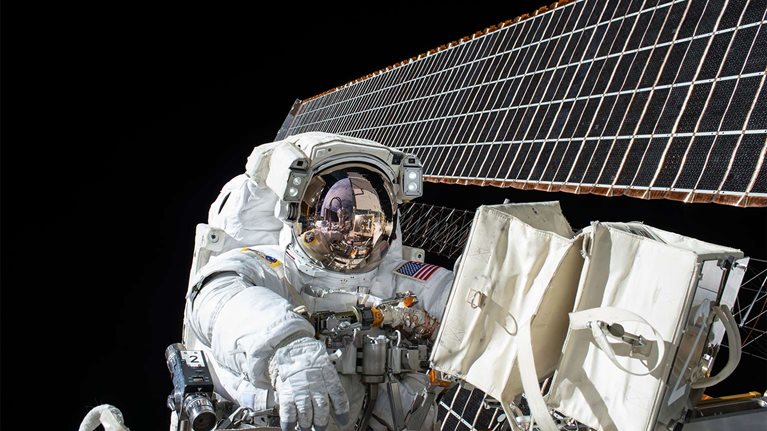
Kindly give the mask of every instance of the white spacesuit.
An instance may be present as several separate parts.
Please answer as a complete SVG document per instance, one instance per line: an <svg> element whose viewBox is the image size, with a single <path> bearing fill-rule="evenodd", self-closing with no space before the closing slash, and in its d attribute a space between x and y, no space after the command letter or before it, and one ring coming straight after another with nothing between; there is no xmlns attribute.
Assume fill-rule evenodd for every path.
<svg viewBox="0 0 767 431"><path fill-rule="evenodd" d="M397 217L398 204L422 195L421 167L417 158L366 140L320 133L306 133L257 147L247 161L246 172L229 182L211 207L208 224L199 226L186 310L184 342L188 348L206 351L213 373L218 395L257 412L278 405L282 430L293 429L297 423L302 430L351 429L354 425L382 429L403 429L404 415L414 416L420 401L419 415L426 418L420 428L429 429L434 423L437 410L418 397L430 383L424 371L427 348L447 300L454 273L441 267L404 259Z"/></svg>

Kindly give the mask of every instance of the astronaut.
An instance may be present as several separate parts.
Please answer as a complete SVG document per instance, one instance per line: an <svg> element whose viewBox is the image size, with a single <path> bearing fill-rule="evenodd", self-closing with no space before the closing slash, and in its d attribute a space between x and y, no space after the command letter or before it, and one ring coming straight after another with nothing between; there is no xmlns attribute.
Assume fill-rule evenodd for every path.
<svg viewBox="0 0 767 431"><path fill-rule="evenodd" d="M417 158L368 140L314 132L291 136L284 140L256 147L248 160L245 173L228 182L211 208L207 225L199 225L185 313L184 342L188 348L204 350L212 368L217 396L254 411L266 411L277 405L282 430L329 429L432 429L437 411L427 392L436 386L423 371L427 365L427 353L447 301L454 273L443 268L404 258L413 251L402 245L397 206L422 195L421 165Z"/></svg>

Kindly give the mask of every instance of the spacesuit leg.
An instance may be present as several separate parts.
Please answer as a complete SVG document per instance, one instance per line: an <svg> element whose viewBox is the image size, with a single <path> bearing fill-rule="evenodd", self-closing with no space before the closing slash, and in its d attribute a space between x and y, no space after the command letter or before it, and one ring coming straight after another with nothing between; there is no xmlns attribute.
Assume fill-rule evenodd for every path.
<svg viewBox="0 0 767 431"><path fill-rule="evenodd" d="M425 374L419 373L404 373L399 376L399 392L403 410L402 414L403 418L411 408L416 395L424 391L428 385L428 378ZM379 386L379 394L373 412L373 417L370 422L370 427L376 431L386 431L389 429L394 429L393 423L394 423L388 391L386 385L383 384ZM420 430L432 430L435 428L437 413L436 404L430 408L430 410Z"/></svg>
<svg viewBox="0 0 767 431"><path fill-rule="evenodd" d="M350 417L354 419L344 426L339 426L332 417L327 431L353 431L356 420L362 414L363 402L365 395L365 386L361 383L358 375L338 375L348 395L350 404ZM380 384L379 393L369 425L370 428L376 431L387 431L393 428L393 421L386 384ZM428 380L424 374L418 373L408 373L401 376L400 385L400 396L402 400L404 415L409 410L416 395L426 387ZM432 406L421 430L433 430L436 422L436 406Z"/></svg>

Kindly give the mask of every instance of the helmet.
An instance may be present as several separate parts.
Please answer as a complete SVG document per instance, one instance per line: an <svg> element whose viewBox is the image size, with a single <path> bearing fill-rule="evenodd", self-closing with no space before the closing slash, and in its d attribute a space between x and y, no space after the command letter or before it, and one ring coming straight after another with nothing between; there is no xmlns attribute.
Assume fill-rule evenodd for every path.
<svg viewBox="0 0 767 431"><path fill-rule="evenodd" d="M372 166L346 163L330 167L315 174L308 183L300 203L300 214L294 226L295 242L314 263L326 269L339 272L358 273L371 271L379 264L388 250L395 228L396 202L391 182L379 169Z"/></svg>

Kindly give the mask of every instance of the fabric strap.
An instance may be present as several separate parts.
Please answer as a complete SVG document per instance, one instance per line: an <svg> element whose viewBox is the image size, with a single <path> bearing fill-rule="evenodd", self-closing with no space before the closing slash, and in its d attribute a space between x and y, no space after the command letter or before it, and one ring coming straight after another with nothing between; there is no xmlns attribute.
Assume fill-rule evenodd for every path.
<svg viewBox="0 0 767 431"><path fill-rule="evenodd" d="M654 372L663 362L665 351L665 343L661 334L643 318L637 314L627 310L615 307L599 307L576 312L570 313L570 328L573 330L585 329L590 328L593 336L600 349L610 360L616 367L629 374L637 376L641 376L648 375ZM645 325L653 331L655 338L653 342L657 348L658 354L656 362L653 367L646 372L642 372L638 373L627 368L617 360L614 349L608 340L604 327L598 324L600 322L612 323L623 322L637 322Z"/></svg>
<svg viewBox="0 0 767 431"><path fill-rule="evenodd" d="M531 323L535 316L520 325L517 338L518 346L518 367L526 398L531 411L531 415L541 431L558 431L559 429L549 413L548 408L540 390L533 352L531 336Z"/></svg>
<svg viewBox="0 0 767 431"><path fill-rule="evenodd" d="M656 370L663 361L665 350L665 344L659 332L640 316L630 311L613 307L601 307L578 312L570 313L570 330L577 330L590 328L597 344L615 366L627 373L640 376L649 374ZM624 322L629 321L642 323L652 329L655 336L655 344L658 350L658 358L655 365L647 373L636 373L624 367L616 358L614 350L608 341L603 327L596 323L601 322L607 322L614 323L620 321ZM519 370L526 398L531 411L531 415L541 431L558 431L558 427L552 417L540 390L533 352L531 334L531 324L535 316L520 325L517 339L518 345L518 358Z"/></svg>
<svg viewBox="0 0 767 431"><path fill-rule="evenodd" d="M700 389L712 386L720 382L729 376L736 368L740 360L742 352L741 344L742 344L737 322L726 304L722 304L713 308L713 311L722 323L724 325L728 339L728 362L720 371L717 375L705 378L692 382L691 387L694 389Z"/></svg>

